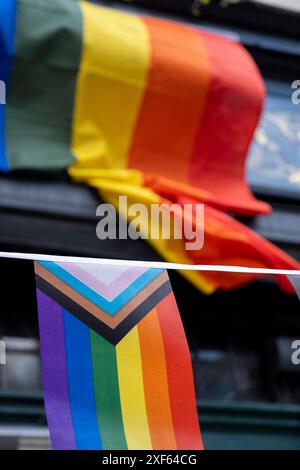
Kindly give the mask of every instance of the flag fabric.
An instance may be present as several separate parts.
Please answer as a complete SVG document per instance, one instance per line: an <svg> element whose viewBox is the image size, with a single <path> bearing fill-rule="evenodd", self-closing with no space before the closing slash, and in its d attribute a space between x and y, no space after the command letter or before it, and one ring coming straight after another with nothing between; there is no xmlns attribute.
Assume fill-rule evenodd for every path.
<svg viewBox="0 0 300 470"><path fill-rule="evenodd" d="M194 251L186 249L185 240L148 240L166 261L181 263L240 264L256 267L299 269L298 263L231 217L228 213L251 215L269 213L270 207L253 196L246 182L245 165L248 149L260 117L265 93L262 79L255 64L244 48L235 40L172 21L129 14L82 1L70 0L2 0L0 17L1 74L7 81L7 105L0 115L0 166L1 170L30 169L46 171L67 169L71 178L96 188L105 201L113 203L119 211L118 199L121 194L127 196L129 204L140 202L149 207L152 203L185 204L205 203L205 240L204 249ZM219 273L211 275L196 272L183 273L195 286L208 293L221 289L233 288L256 277L232 274L230 278ZM140 230L148 237L151 226L143 222ZM280 285L288 291L292 286L281 278Z"/></svg>
<svg viewBox="0 0 300 470"><path fill-rule="evenodd" d="M108 449L151 450L168 449L203 449L199 428L190 353L179 313L166 270L72 263L39 262L35 264L44 394L47 420L54 449Z"/></svg>
<svg viewBox="0 0 300 470"><path fill-rule="evenodd" d="M132 15L98 6L85 1L60 0L12 0L13 7L2 17L2 22L11 24L9 47L15 51L12 60L6 118L7 155L5 164L11 169L22 168L65 168L74 163L96 169L137 169L143 185L160 184L160 176L182 184L182 191L199 191L199 195L219 207L246 212L268 212L268 206L254 198L246 184L244 176L244 162L247 150L260 115L264 94L263 83L254 63L239 43L231 40L173 22L155 18ZM230 191L224 181L223 170L230 180Z"/></svg>

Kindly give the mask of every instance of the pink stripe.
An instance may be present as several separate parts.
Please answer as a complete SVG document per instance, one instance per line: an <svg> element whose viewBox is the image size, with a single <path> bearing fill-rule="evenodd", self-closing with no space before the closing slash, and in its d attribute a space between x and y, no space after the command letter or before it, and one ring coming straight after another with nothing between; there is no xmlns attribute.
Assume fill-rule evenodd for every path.
<svg viewBox="0 0 300 470"><path fill-rule="evenodd" d="M109 285L105 285L98 279L85 269L79 266L74 263L56 263L60 266L82 282L101 295L107 299L105 300L112 301L116 297L146 271L147 271L147 268L130 268L125 272L124 272L114 281Z"/></svg>

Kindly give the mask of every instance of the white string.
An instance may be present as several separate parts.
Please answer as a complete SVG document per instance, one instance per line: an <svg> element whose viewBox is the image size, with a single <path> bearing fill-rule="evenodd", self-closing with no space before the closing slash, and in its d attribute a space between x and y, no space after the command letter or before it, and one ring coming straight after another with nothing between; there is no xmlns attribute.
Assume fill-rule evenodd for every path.
<svg viewBox="0 0 300 470"><path fill-rule="evenodd" d="M295 275L300 276L300 270L269 269L265 268L257 268L242 266L207 265L197 265L177 263L145 261L122 260L116 259L94 258L50 255L12 252L0 252L0 258L4 258L24 260L61 262L68 263L76 263L102 265L119 266L125 266L145 268L153 268L173 270L198 271L224 272L231 273L259 274L264 275L270 274L273 275Z"/></svg>

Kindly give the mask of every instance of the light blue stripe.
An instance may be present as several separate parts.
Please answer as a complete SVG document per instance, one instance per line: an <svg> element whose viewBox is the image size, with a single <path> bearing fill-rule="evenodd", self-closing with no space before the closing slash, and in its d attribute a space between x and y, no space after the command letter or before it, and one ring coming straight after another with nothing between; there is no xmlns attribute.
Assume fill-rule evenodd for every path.
<svg viewBox="0 0 300 470"><path fill-rule="evenodd" d="M78 450L97 450L102 449L102 445L98 425L94 389L92 362L90 339L90 332L88 327L74 316L67 311L63 309L64 320L65 338L70 401L70 405L75 435L76 445Z"/></svg>
<svg viewBox="0 0 300 470"><path fill-rule="evenodd" d="M16 11L16 0L0 0L0 80L6 84L6 89L8 85L15 44L15 33ZM5 144L5 104L0 104L0 171L8 171L8 167Z"/></svg>
<svg viewBox="0 0 300 470"><path fill-rule="evenodd" d="M77 278L57 264L50 261L39 261L39 264L51 272L73 288L75 290L112 316L113 316L142 289L154 279L163 271L162 269L152 268L145 272L113 300L109 301L88 286L83 283Z"/></svg>

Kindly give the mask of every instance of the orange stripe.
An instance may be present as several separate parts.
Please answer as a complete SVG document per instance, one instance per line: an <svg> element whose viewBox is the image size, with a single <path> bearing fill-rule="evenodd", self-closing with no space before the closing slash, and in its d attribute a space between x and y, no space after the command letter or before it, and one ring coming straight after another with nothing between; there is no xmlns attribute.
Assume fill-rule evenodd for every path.
<svg viewBox="0 0 300 470"><path fill-rule="evenodd" d="M140 341L144 386L149 428L150 432L153 449L158 450L169 449L167 450L177 449L176 444L171 413L169 398L167 375L164 350L159 323L155 308L138 324L138 330Z"/></svg>
<svg viewBox="0 0 300 470"><path fill-rule="evenodd" d="M151 64L148 79L148 83L132 143L129 159L129 167L142 170L146 173L156 173L181 182L188 182L189 162L200 117L205 104L210 80L208 63L205 49L198 31L174 22L151 18L144 18L144 22L148 28L151 45Z"/></svg>
<svg viewBox="0 0 300 470"><path fill-rule="evenodd" d="M199 426L194 388L193 374L189 349L186 339L184 330L173 293L171 293L156 307L164 345L168 377L170 400L174 427L177 445L178 449L186 450L203 449Z"/></svg>

